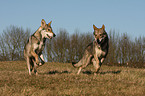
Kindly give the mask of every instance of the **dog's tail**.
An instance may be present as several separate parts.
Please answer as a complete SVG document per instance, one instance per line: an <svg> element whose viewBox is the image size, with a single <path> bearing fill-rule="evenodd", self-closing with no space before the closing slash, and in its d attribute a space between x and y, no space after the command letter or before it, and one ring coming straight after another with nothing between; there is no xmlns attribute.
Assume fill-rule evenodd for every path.
<svg viewBox="0 0 145 96"><path fill-rule="evenodd" d="M82 66L84 64L80 61L82 61L81 59L78 63L74 62L72 62L73 67L77 68Z"/></svg>
<svg viewBox="0 0 145 96"><path fill-rule="evenodd" d="M72 62L72 66L75 67L76 62Z"/></svg>

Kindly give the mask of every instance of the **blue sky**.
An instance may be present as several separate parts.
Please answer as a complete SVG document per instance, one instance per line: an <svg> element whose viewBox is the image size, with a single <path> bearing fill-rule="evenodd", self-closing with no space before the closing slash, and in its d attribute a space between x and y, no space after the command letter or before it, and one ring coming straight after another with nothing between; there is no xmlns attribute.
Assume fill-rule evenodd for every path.
<svg viewBox="0 0 145 96"><path fill-rule="evenodd" d="M111 30L115 30L115 31L120 33L121 34L126 33L131 36L131 38L142 36L145 36L145 0L2 0L0 4L0 33L2 33L5 29L11 25L14 25L19 27L23 27L24 29L29 28L33 31L36 31L40 25L41 20L44 19L48 24L52 19L52 27L54 32L57 33L61 28L66 29L69 34L72 34L76 29L80 31L81 33L86 32L93 32L93 25L94 23L97 27L101 27L103 23L104 24L108 33Z"/></svg>

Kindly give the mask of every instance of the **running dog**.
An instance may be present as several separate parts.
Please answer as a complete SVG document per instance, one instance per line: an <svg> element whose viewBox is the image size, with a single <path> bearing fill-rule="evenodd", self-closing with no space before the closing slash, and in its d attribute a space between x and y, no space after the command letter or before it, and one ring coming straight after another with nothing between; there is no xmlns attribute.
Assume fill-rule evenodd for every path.
<svg viewBox="0 0 145 96"><path fill-rule="evenodd" d="M96 71L94 74L98 73L102 64L108 53L109 45L109 41L108 36L105 30L105 26L103 25L102 24L102 28L98 28L94 25L93 24L94 32L93 32L95 40L86 47L84 54L81 60L77 63L72 62L72 65L75 67L79 68L79 69L77 73L78 75L81 71L83 67L84 69L88 64L93 63L94 66Z"/></svg>
<svg viewBox="0 0 145 96"><path fill-rule="evenodd" d="M34 69L34 72L37 76L38 72L37 74L37 69L35 69L39 66L44 64L45 63L44 60L42 53L43 50L45 45L45 42L47 38L51 39L56 36L53 32L51 25L51 23L52 21L47 24L46 23L44 19L42 19L41 24L41 25L35 33L29 37L28 41L25 46L24 49L24 57L27 63L28 71L29 71L29 75L31 75L31 73Z"/></svg>

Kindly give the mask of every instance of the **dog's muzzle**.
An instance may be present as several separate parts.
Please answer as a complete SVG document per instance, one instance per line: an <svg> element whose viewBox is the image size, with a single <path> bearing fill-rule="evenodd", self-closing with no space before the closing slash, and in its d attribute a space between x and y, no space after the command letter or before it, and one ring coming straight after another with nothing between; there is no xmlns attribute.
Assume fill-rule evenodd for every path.
<svg viewBox="0 0 145 96"><path fill-rule="evenodd" d="M52 36L49 36L47 33L47 37L50 39L52 39ZM54 37L57 35L53 34L53 38Z"/></svg>
<svg viewBox="0 0 145 96"><path fill-rule="evenodd" d="M52 37L47 34L47 37L50 39L52 39Z"/></svg>
<svg viewBox="0 0 145 96"><path fill-rule="evenodd" d="M97 44L101 44L101 41L103 41L98 39L96 40Z"/></svg>
<svg viewBox="0 0 145 96"><path fill-rule="evenodd" d="M95 40L97 41L96 42L99 44L101 44L102 43L104 38L99 38Z"/></svg>

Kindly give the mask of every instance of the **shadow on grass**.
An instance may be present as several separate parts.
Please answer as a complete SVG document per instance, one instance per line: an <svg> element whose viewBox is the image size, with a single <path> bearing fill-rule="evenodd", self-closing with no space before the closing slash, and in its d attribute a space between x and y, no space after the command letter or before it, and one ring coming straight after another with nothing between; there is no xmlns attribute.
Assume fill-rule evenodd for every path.
<svg viewBox="0 0 145 96"><path fill-rule="evenodd" d="M63 71L53 70L54 71L50 71L43 74L47 74L50 75L59 74L68 74L73 73L66 70ZM97 74L103 74L101 75L108 74L117 74L121 73L121 70L115 70L117 71L112 71L100 72ZM94 72L89 70L90 71L86 70L88 71L82 71L83 75L84 74L90 75L95 73Z"/></svg>
<svg viewBox="0 0 145 96"><path fill-rule="evenodd" d="M60 71L54 70L52 71L50 71L45 74L51 74L49 75L54 74L68 74L72 72L67 71L67 70L59 72Z"/></svg>
<svg viewBox="0 0 145 96"><path fill-rule="evenodd" d="M100 72L97 74L118 74L122 71L120 70L116 70L118 71L112 71ZM90 75L95 73L91 71L90 71L83 71L83 75L84 74Z"/></svg>
<svg viewBox="0 0 145 96"><path fill-rule="evenodd" d="M108 73L114 74L118 74L122 71L120 70L116 70L118 71L112 71L100 72L100 74L110 74Z"/></svg>

